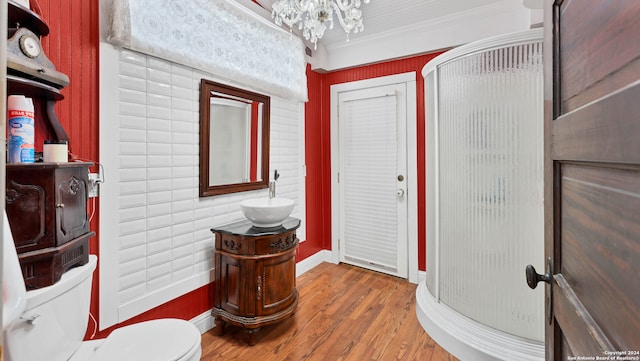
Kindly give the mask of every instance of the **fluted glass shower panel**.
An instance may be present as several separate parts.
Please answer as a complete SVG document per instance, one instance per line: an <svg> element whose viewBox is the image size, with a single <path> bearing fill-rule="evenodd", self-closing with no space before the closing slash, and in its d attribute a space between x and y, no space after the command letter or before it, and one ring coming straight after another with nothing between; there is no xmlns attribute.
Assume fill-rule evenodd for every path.
<svg viewBox="0 0 640 361"><path fill-rule="evenodd" d="M438 241L437 254L438 280L429 280L431 293L438 281L438 299L460 313L483 324L514 335L541 341L544 337L544 301L542 292L533 292L525 285L524 268L529 262L538 266L543 256L543 103L542 42L537 42L492 49L460 57L439 66L433 84L437 92L434 108L437 113L436 122L430 126L434 132L436 167L431 179L438 183L435 221Z"/></svg>

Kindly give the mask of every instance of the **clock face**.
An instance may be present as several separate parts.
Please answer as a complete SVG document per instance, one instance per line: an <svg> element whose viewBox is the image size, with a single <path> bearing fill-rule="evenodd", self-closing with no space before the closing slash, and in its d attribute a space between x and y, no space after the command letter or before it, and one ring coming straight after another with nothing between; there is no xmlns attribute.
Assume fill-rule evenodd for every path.
<svg viewBox="0 0 640 361"><path fill-rule="evenodd" d="M21 50L26 56L32 58L36 58L41 52L41 45L39 39L33 35L29 34L21 36L19 41Z"/></svg>

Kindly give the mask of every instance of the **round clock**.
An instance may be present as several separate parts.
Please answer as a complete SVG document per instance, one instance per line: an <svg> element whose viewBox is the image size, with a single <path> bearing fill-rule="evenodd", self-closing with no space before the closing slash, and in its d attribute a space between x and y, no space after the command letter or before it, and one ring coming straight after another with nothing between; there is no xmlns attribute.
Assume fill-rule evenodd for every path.
<svg viewBox="0 0 640 361"><path fill-rule="evenodd" d="M39 39L35 35L29 34L25 34L20 37L19 42L20 48L24 55L30 58L36 58L41 52L41 45Z"/></svg>

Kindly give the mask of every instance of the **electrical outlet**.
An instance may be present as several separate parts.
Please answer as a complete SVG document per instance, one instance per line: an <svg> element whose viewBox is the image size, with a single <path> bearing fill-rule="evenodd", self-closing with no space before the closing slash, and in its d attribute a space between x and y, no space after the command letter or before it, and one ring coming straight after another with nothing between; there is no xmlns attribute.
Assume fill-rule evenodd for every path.
<svg viewBox="0 0 640 361"><path fill-rule="evenodd" d="M100 178L98 173L89 173L88 196L89 198L98 197L99 195L99 188Z"/></svg>

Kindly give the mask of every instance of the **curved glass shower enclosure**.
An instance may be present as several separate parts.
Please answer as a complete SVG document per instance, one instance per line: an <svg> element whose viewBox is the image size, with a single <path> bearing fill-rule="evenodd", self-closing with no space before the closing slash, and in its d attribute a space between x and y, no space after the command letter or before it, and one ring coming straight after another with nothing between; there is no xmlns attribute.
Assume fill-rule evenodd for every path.
<svg viewBox="0 0 640 361"><path fill-rule="evenodd" d="M427 193L427 279L419 285L417 293L418 317L425 330L442 346L461 359L486 360L503 359L533 360L544 359L544 287L532 290L527 287L524 274L525 266L530 263L542 270L543 248L543 84L542 29L533 30L492 38L456 48L434 59L424 67L426 107Z"/></svg>

